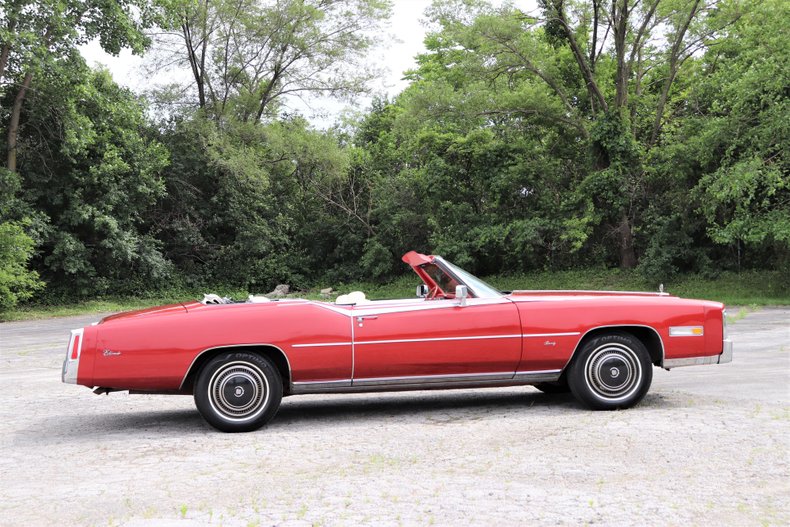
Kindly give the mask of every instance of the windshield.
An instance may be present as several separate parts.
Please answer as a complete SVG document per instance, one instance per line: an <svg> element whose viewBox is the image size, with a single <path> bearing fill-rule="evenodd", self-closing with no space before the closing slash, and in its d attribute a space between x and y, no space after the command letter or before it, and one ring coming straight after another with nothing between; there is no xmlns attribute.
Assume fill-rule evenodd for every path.
<svg viewBox="0 0 790 527"><path fill-rule="evenodd" d="M473 295L478 298L494 298L502 295L497 289L466 271L454 265L440 257L434 259L439 262L443 266L453 275L464 284L467 285Z"/></svg>

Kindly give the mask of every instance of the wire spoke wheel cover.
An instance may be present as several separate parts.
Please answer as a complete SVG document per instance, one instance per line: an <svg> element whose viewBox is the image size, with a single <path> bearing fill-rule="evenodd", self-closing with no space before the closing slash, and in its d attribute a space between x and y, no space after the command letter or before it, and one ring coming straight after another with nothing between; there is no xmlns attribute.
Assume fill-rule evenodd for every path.
<svg viewBox="0 0 790 527"><path fill-rule="evenodd" d="M652 362L645 346L637 337L625 332L611 332L592 338L584 343L579 351L574 357L567 374L568 383L575 397L581 402L594 409L605 410L631 407L638 403L648 391L652 380Z"/></svg>
<svg viewBox="0 0 790 527"><path fill-rule="evenodd" d="M615 402L624 400L639 387L639 382L642 376L642 370L639 360L634 351L627 347L619 344L609 343L601 346L594 350L587 359L584 370L586 381L591 390L601 397L608 399Z"/></svg>
<svg viewBox="0 0 790 527"><path fill-rule="evenodd" d="M220 430L228 432L242 432L255 430L261 427L273 417L279 407L283 391L281 374L268 358L251 352L240 351L221 354L208 361L200 371L194 389L195 403L199 411L209 424Z"/></svg>
<svg viewBox="0 0 790 527"><path fill-rule="evenodd" d="M211 378L209 382L209 400L213 408L228 419L240 421L252 419L264 409L269 396L269 384L263 372L254 365L244 362L232 362L218 369Z"/></svg>

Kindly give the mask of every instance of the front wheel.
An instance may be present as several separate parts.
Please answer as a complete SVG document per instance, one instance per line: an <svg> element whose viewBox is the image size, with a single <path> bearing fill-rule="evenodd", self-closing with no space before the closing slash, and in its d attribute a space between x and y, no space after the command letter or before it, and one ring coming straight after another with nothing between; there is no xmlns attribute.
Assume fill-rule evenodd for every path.
<svg viewBox="0 0 790 527"><path fill-rule="evenodd" d="M607 410L633 407L643 398L649 389L652 381L652 364L647 350L641 341L628 333L620 332L613 332L598 336L586 342L573 361L568 372L568 383L573 394L581 402L592 409Z"/></svg>
<svg viewBox="0 0 790 527"><path fill-rule="evenodd" d="M273 418L279 407L282 397L283 389L281 376L276 368L267 358L248 352L228 352L220 355L210 360L201 370L194 388L194 398L197 409L206 421L219 430L226 432L244 432L257 430Z"/></svg>

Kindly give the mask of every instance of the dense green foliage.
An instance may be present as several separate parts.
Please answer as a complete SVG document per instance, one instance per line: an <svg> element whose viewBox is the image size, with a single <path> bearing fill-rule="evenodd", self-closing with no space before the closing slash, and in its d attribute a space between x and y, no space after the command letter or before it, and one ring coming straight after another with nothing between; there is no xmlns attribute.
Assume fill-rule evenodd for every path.
<svg viewBox="0 0 790 527"><path fill-rule="evenodd" d="M782 0L645 0L541 0L539 15L475 0L436 0L426 13L432 27L407 89L392 99L378 98L359 119L322 131L288 109L288 96L311 93L347 96L360 92L373 72L361 66L375 29L389 10L385 0L61 2L19 0L3 11L0 125L9 138L3 149L9 160L0 175L0 310L30 298L41 300L222 288L266 292L279 282L299 287L367 280L385 282L403 271L398 257L409 249L441 254L481 275L564 271L624 268L635 286L652 288L681 274L711 277L724 273L760 270L780 287L790 281L790 169L787 158L790 129L790 45L783 35L790 8ZM75 46L97 36L111 53L126 47L142 53L150 43L142 31L154 23L173 30L155 48L152 60L183 62L185 81L138 96L117 86L107 72L88 69Z"/></svg>

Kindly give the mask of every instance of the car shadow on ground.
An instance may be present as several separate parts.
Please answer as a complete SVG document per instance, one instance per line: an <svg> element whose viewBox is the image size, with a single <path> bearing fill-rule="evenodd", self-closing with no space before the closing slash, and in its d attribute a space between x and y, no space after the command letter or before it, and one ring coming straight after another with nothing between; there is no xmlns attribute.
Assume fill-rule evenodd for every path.
<svg viewBox="0 0 790 527"><path fill-rule="evenodd" d="M542 415L590 412L576 401L571 394L545 394L534 391L525 392L445 391L440 392L413 392L398 394L333 395L324 400L294 398L286 398L274 419L260 432L298 425L312 428L330 428L342 421L344 425L355 424L365 426L374 421L396 417L412 417L415 424L436 425L470 420L499 419L508 414L524 418L536 411ZM195 408L175 410L137 411L89 414L78 416L63 416L55 420L49 419L38 421L15 434L14 444L39 443L54 443L66 440L79 442L122 441L132 436L156 437L178 433L179 437L192 436L203 436L214 431L201 417ZM679 407L678 399L658 394L648 394L638 407L629 411L646 411Z"/></svg>
<svg viewBox="0 0 790 527"><path fill-rule="evenodd" d="M380 418L412 416L419 421L438 419L445 421L481 418L512 412L523 412L531 408L540 409L555 407L564 411L580 409L570 394L547 395L539 392L490 392L474 391L411 392L402 394L368 394L351 396L333 395L324 400L302 400L298 397L286 398L271 426L288 425L309 422L312 426L341 420L346 424L357 422L363 423Z"/></svg>
<svg viewBox="0 0 790 527"><path fill-rule="evenodd" d="M415 421L433 423L494 418L498 419L511 412L514 416L529 416L529 411L538 412L542 415L592 412L576 401L572 394L546 394L537 391L495 392L476 391L444 391L437 394L433 392L409 392L405 394L387 394L346 397L335 395L325 400L302 400L298 397L285 399L276 417L268 426L274 427L298 424L308 424L312 427L328 425L341 420L345 424L357 422L363 425L379 418L414 416ZM681 405L679 399L658 394L648 393L638 406L628 411L646 411L675 408Z"/></svg>
<svg viewBox="0 0 790 527"><path fill-rule="evenodd" d="M176 431L181 436L196 435L204 435L212 429L201 417L196 409L176 410L134 411L62 416L56 419L49 418L35 421L30 427L18 431L13 438L16 445L24 445L30 442L40 444L56 443L66 440L77 443L82 442L88 443L122 441L132 436L148 436L154 438L160 435L169 435Z"/></svg>

